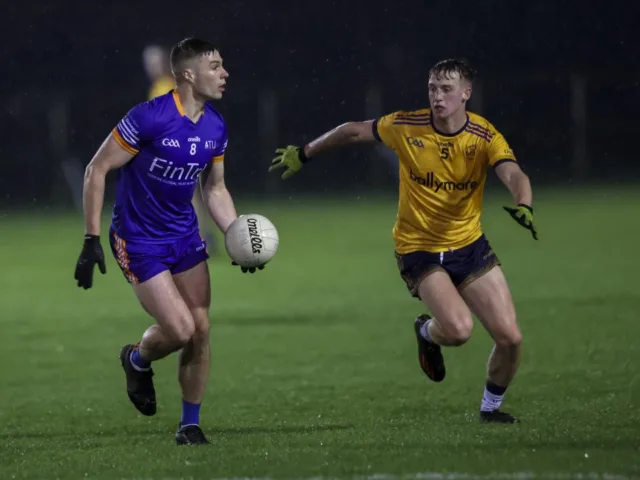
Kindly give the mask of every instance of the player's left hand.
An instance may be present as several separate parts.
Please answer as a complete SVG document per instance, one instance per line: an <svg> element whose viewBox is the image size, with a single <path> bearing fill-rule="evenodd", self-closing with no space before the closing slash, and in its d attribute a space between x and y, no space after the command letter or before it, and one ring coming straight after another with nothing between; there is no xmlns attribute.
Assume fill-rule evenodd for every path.
<svg viewBox="0 0 640 480"><path fill-rule="evenodd" d="M524 204L518 204L515 208L503 206L504 210L508 212L515 221L523 227L531 231L532 235L535 240L538 240L537 230L535 228L533 221L533 210L531 206Z"/></svg>
<svg viewBox="0 0 640 480"><path fill-rule="evenodd" d="M256 272L256 268L258 270L263 270L265 267L265 265L260 265L256 267L241 267L242 274L243 273L252 273L252 274ZM238 265L235 261L231 261L233 266L238 266Z"/></svg>
<svg viewBox="0 0 640 480"><path fill-rule="evenodd" d="M304 152L304 148L292 145L290 145L285 148L279 148L274 152L279 155L272 159L272 161L268 171L271 172L277 169L286 168L281 177L284 181L289 178L302 169L304 163L307 159Z"/></svg>
<svg viewBox="0 0 640 480"><path fill-rule="evenodd" d="M106 275L106 268L103 250L98 236L94 235L86 235L84 239L83 247L77 262L74 277L77 282L77 286L86 289L92 288L93 278L94 266L97 264L101 273Z"/></svg>

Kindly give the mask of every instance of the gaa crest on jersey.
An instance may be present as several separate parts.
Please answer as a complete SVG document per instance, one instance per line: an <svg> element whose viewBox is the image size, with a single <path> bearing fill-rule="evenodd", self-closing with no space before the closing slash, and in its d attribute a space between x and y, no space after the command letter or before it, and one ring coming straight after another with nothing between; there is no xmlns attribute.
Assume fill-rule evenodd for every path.
<svg viewBox="0 0 640 480"><path fill-rule="evenodd" d="M474 160L476 155L477 145L474 144L469 146L465 149L465 157L467 161L472 161Z"/></svg>

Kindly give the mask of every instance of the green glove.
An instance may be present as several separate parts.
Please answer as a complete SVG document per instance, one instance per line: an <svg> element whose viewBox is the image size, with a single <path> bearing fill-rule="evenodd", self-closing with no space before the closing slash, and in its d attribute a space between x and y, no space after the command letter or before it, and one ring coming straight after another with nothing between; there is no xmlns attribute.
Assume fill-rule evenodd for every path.
<svg viewBox="0 0 640 480"><path fill-rule="evenodd" d="M271 172L280 168L286 168L281 177L284 181L289 178L299 171L300 171L304 164L308 159L305 154L303 148L296 146L290 145L285 148L279 148L274 152L279 155L272 160L271 165L268 171Z"/></svg>
<svg viewBox="0 0 640 480"><path fill-rule="evenodd" d="M531 231L533 237L536 241L538 239L538 235L533 223L533 209L529 205L523 204L518 204L516 208L507 207L503 207L511 216L515 221L523 227Z"/></svg>

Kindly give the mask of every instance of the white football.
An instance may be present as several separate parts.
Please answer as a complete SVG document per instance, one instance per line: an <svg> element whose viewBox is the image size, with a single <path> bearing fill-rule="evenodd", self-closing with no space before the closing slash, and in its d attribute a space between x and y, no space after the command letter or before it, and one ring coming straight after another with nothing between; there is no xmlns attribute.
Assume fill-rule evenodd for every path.
<svg viewBox="0 0 640 480"><path fill-rule="evenodd" d="M252 268L268 263L275 255L278 249L279 239L278 233L272 222L262 215L256 214L248 214L240 216L232 222L227 231L225 237L225 247L228 254L232 260L242 267Z"/></svg>

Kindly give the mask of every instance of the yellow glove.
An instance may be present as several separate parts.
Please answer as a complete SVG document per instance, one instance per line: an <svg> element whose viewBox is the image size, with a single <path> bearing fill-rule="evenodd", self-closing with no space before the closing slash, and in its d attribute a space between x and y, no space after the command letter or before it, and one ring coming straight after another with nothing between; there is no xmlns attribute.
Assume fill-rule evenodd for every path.
<svg viewBox="0 0 640 480"><path fill-rule="evenodd" d="M289 178L299 171L300 171L304 164L308 159L304 152L304 148L292 145L290 145L285 148L279 148L274 152L279 155L272 160L271 165L268 171L270 172L282 168L286 168L281 177L284 181Z"/></svg>
<svg viewBox="0 0 640 480"><path fill-rule="evenodd" d="M538 235L533 223L533 210L530 206L523 204L519 204L514 208L503 206L504 210L508 212L515 221L523 227L531 231L533 237L536 241L538 239Z"/></svg>

